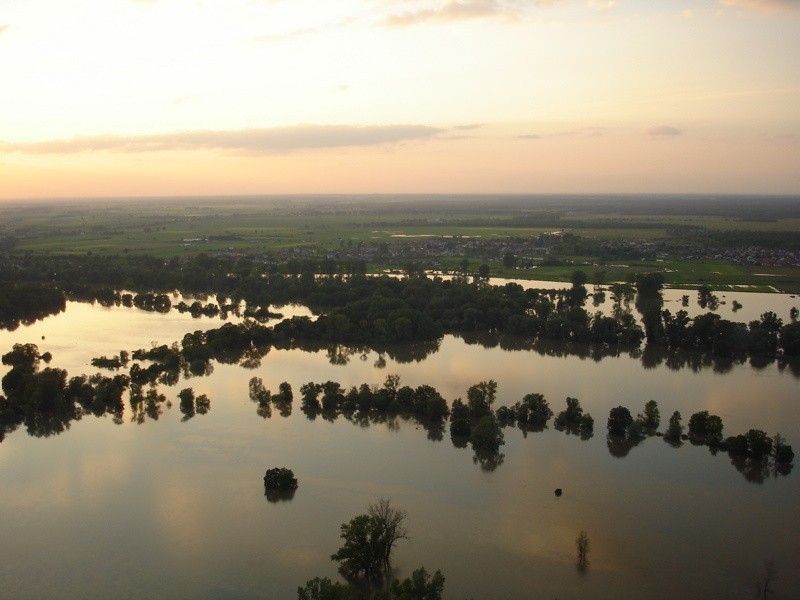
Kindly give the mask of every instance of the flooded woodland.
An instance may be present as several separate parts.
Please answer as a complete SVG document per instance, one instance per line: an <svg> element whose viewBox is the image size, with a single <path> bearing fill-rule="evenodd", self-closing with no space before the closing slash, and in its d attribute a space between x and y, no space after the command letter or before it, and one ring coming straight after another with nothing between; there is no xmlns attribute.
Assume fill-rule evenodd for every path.
<svg viewBox="0 0 800 600"><path fill-rule="evenodd" d="M315 576L341 579L330 556L340 546L339 527L381 497L406 511L410 539L399 544L392 558L394 576L404 578L420 566L444 572L446 598L595 598L752 597L771 564L774 598L789 598L800 586L797 503L800 481L796 472L738 458L688 440L669 443L655 434L618 445L605 435L609 410L624 405L635 415L652 399L660 407L662 433L670 414L679 410L686 424L693 413L706 410L722 418L725 437L759 429L798 445L800 438L799 367L788 360L715 360L688 356L682 360L641 349L600 353L588 345L553 343L528 344L511 336L463 333L425 343L373 348L327 344L267 349L266 353L235 365L215 360L198 376L189 372L151 387L165 398L147 410L137 409L124 393L124 411L71 420L59 435L27 435L24 426L7 433L0 447L0 501L5 517L0 550L2 593L11 597L187 597L210 598L293 597L298 587ZM402 386L432 386L451 404L478 381L497 381L495 408L514 405L529 393L543 394L555 414L564 409L566 397L576 398L595 421L593 436L582 436L549 424L540 430L506 425L500 454L488 461L450 435L445 423L437 428L409 415L314 414L300 409L300 388L308 382L338 382L344 391L364 383L379 388L393 374ZM91 359L180 341L187 333L220 327L222 318L69 301L64 312L0 334L0 349L30 342L53 356L50 364L73 375L98 373ZM724 318L746 322L771 309L785 320L796 300L788 295L727 292L716 309ZM277 499L264 496L263 471L278 465L292 469L300 484L293 496ZM257 377L274 395L284 381L295 391L290 405L264 412L248 393L248 382ZM695 291L664 290L664 306L676 311L685 293L692 296L687 310L698 314ZM210 401L204 410L186 410L177 394L187 386ZM581 531L589 537L588 567L576 567L575 540ZM270 307L285 317L311 315L303 306ZM608 299L595 309L610 310Z"/></svg>

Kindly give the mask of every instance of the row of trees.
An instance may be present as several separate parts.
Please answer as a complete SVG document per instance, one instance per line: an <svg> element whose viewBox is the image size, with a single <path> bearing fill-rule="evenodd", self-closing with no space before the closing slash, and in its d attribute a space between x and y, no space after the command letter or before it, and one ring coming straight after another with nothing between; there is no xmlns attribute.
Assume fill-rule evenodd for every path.
<svg viewBox="0 0 800 600"><path fill-rule="evenodd" d="M22 323L27 324L54 314L64 311L66 306L66 298L63 291L47 283L21 283L13 281L5 281L0 286L0 328L15 329Z"/></svg>
<svg viewBox="0 0 800 600"><path fill-rule="evenodd" d="M48 366L41 368L42 363L49 364L52 358L48 352L40 353L36 344L15 344L11 350L2 356L2 363L12 368L2 377L2 389L5 395L0 395L0 440L21 425L25 426L29 434L38 437L46 437L62 433L69 428L72 422L91 415L99 417L109 415L116 424L122 424L125 408L122 397L128 391L132 422L143 423L148 419L157 420L165 407L171 407L171 402L153 386L145 392L142 384L123 374L107 377L97 373L91 376L81 375L70 378L65 370ZM204 415L209 411L211 402L206 394L196 396L191 388L186 388L177 393L184 422L197 414Z"/></svg>
<svg viewBox="0 0 800 600"><path fill-rule="evenodd" d="M524 431L542 430L554 414L543 394L528 394L512 406L493 409L497 393L497 381L481 381L467 389L466 402L458 397L450 406L436 389L427 385L401 387L398 375L388 375L382 387L365 384L345 390L336 382L308 383L301 386L301 409L310 419L320 415L331 421L341 414L365 423L372 419L384 420L396 414L415 419L425 427L431 439L441 439L445 420L449 415L451 439L458 448L471 444L475 453L474 460L487 469L496 468L504 460L499 448L505 443L502 427L515 424ZM124 407L122 395L128 388L133 421L141 423L148 418L155 420L170 403L155 387L143 392L144 373L168 373L185 365L185 357L177 346L157 346L147 351L135 351L132 356L141 360L161 360L143 369L136 362L131 368L131 376L77 376L68 380L66 371L49 367L39 371L39 364L51 360L49 353L40 354L35 344L18 344L1 358L11 368L1 381L6 396L0 396L0 424L4 435L24 422L31 435L43 436L60 433L69 427L70 422L88 414L99 416L110 414L115 422L122 423ZM692 414L688 424L689 436L684 436L680 412L672 413L666 433L659 434L660 415L657 403L651 400L645 404L643 412L634 418L627 408L620 406L611 410L607 424L611 454L621 456L642 439L650 435L661 435L668 441L678 444L684 438L730 454L751 464L769 461L779 472L788 473L795 454L780 434L770 438L762 430L752 429L744 434L723 439L721 418L703 411ZM271 416L273 407L285 418L292 414L293 392L289 382L281 383L276 394L267 390L260 378L252 377L248 385L250 398L257 406L257 413L264 418ZM579 399L567 397L565 408L554 419L555 428L587 439L593 435L594 419L581 408ZM190 387L177 393L184 421L210 410L210 399L205 395L196 396ZM241 347L241 340L234 334L230 339L237 341L224 347ZM233 331L248 331L238 326L229 326ZM125 352L113 360L127 359ZM187 338L197 341L198 332Z"/></svg>
<svg viewBox="0 0 800 600"><path fill-rule="evenodd" d="M188 292L214 293L219 298L231 298L230 303L178 306L183 310L198 314L234 311L242 299L253 307L302 302L323 315L315 321L297 319L282 323L276 333L285 338L364 343L382 343L437 339L446 331L507 331L538 338L581 341L615 345L637 345L643 337L633 318L617 319L590 315L581 306L586 293L581 285L561 292L524 290L519 285L491 286L481 280L471 283L418 276L401 279L389 277L370 277L360 274L344 277L307 277L266 269L249 258L234 260L198 256L181 261L173 260L158 263L143 257L136 262L129 257L79 257L68 263L58 258L25 257L12 267L0 261L0 279L43 281L78 298L97 299L102 302L138 306L145 310L167 311L172 307L168 294L151 291L179 289ZM138 290L136 295L120 293L113 288ZM192 273L203 273L199 280Z"/></svg>
<svg viewBox="0 0 800 600"><path fill-rule="evenodd" d="M625 448L625 442L632 444L650 435L662 435L666 441L678 446L684 438L695 444L707 445L715 452L720 450L728 452L737 467L772 466L777 474L787 474L791 469L794 456L792 448L780 434L770 437L763 430L751 429L746 433L724 438L723 433L723 420L717 415L711 414L707 411L700 411L691 415L688 422L688 434L684 434L681 412L675 411L670 418L667 430L663 435L657 432L660 422L660 413L656 401L650 400L645 404L644 411L634 418L626 407L620 406L611 409L607 423L610 444L621 444Z"/></svg>
<svg viewBox="0 0 800 600"><path fill-rule="evenodd" d="M800 355L800 323L783 324L772 312L746 325L728 321L711 312L691 319L684 310L674 315L664 310L660 295L664 277L659 273L638 274L630 285L614 284L610 287L616 306L612 315L590 314L584 307L586 275L577 270L572 276L572 288L559 291L523 290L519 285L491 286L483 282L446 281L418 276L403 279L357 275L347 277L299 277L266 269L248 257L237 260L198 257L182 261L166 261L153 266L156 272L169 275L167 288L216 293L219 304L182 306L186 311L201 314L239 310L240 300L246 300L253 316L263 321L274 315L256 307L291 302L303 302L322 315L318 319L296 318L285 321L270 330L275 343L302 341L374 344L438 339L446 331L475 331L510 332L534 339L591 343L613 347L636 347L646 334L649 345L677 349L688 349L723 357L774 355L779 351L788 356ZM116 280L112 273L87 274L83 257L65 265L54 258L60 269L47 269L34 258L18 258L24 266L0 265L0 277L15 281L29 277L34 283L9 285L6 295L26 290L25 300L14 301L13 305L36 307L53 297L54 310L64 306L64 294L57 286L71 294L153 310L169 310L171 303L169 295L148 291L143 281L132 286L142 291L134 296L91 286L106 285L105 279ZM629 312L615 309L635 289L637 296L636 306L642 314L643 330ZM116 277L129 270L138 273L139 266L119 257L109 260L118 270ZM212 284L198 286L185 274L201 267ZM701 289L701 299L714 298L708 287ZM68 272L77 276L71 280L64 277ZM95 259L84 259L94 266ZM153 275L151 283L161 281Z"/></svg>

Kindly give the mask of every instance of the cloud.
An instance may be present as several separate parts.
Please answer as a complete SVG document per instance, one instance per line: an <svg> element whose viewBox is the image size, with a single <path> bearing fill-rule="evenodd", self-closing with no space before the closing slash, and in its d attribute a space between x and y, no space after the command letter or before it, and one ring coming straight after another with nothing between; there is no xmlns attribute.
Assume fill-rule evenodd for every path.
<svg viewBox="0 0 800 600"><path fill-rule="evenodd" d="M524 135L520 135L516 136L516 139L520 139L531 140L541 139L541 136L537 134L522 134Z"/></svg>
<svg viewBox="0 0 800 600"><path fill-rule="evenodd" d="M177 97L172 100L170 104L173 106L182 106L195 103L197 99L192 96L180 96L182 97Z"/></svg>
<svg viewBox="0 0 800 600"><path fill-rule="evenodd" d="M496 18L514 21L519 20L530 6L545 6L559 3L562 0L447 0L434 7L414 10L399 14L393 14L387 17L384 22L387 26L398 27L410 26L428 22L444 22L486 18Z"/></svg>
<svg viewBox="0 0 800 600"><path fill-rule="evenodd" d="M260 35L253 38L255 42L267 43L282 42L317 33L319 31L315 28L304 28L284 33Z"/></svg>
<svg viewBox="0 0 800 600"><path fill-rule="evenodd" d="M295 150L382 145L412 140L428 139L443 133L444 129L418 125L361 126L348 125L299 125L283 127L248 129L224 131L203 130L183 131L162 134L133 136L80 136L71 139L24 143L0 143L0 152L7 153L40 154L70 154L95 151L141 153L170 151L219 150L240 152L248 154L270 154L291 152Z"/></svg>
<svg viewBox="0 0 800 600"><path fill-rule="evenodd" d="M684 131L680 129L670 126L666 125L660 125L658 126L653 126L648 128L643 132L648 136L652 137L663 136L676 136L683 135Z"/></svg>
<svg viewBox="0 0 800 600"><path fill-rule="evenodd" d="M615 0L587 0L586 4L591 8L600 11L608 11L617 8L618 4Z"/></svg>
<svg viewBox="0 0 800 600"><path fill-rule="evenodd" d="M605 135L606 127L588 126L577 129L559 132L553 135L560 136L572 136L595 137L601 137Z"/></svg>
<svg viewBox="0 0 800 600"><path fill-rule="evenodd" d="M472 130L480 128L485 125L482 123L473 123L469 124L456 125L452 129L463 131Z"/></svg>
<svg viewBox="0 0 800 600"><path fill-rule="evenodd" d="M0 34L4 33L9 27L9 25L7 24L3 24L1 25L0 26Z"/></svg>
<svg viewBox="0 0 800 600"><path fill-rule="evenodd" d="M770 12L783 11L795 9L800 9L800 0L719 0L722 5L732 7L739 7Z"/></svg>

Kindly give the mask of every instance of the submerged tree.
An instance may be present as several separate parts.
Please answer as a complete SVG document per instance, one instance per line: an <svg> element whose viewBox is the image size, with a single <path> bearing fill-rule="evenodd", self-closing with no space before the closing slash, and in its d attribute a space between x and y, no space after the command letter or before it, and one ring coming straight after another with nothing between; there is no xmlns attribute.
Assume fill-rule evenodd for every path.
<svg viewBox="0 0 800 600"><path fill-rule="evenodd" d="M668 427L664 437L667 441L675 442L679 441L683 432L683 427L681 423L681 415L679 411L675 411L670 418Z"/></svg>
<svg viewBox="0 0 800 600"><path fill-rule="evenodd" d="M495 400L497 388L497 382L493 380L483 381L468 388L467 393L468 404L473 418L480 418L486 415L492 414L491 406Z"/></svg>
<svg viewBox="0 0 800 600"><path fill-rule="evenodd" d="M626 407L618 406L610 410L607 426L609 433L616 436L625 436L629 427L635 422L629 411Z"/></svg>
<svg viewBox="0 0 800 600"><path fill-rule="evenodd" d="M298 595L298 600L362 600L363 596L355 586L333 582L327 577L321 578L317 577L308 581L304 587L298 587L297 591Z"/></svg>
<svg viewBox="0 0 800 600"><path fill-rule="evenodd" d="M491 453L497 453L501 445L505 445L503 433L496 420L491 416L484 416L472 430L470 437L470 441L475 451L481 451Z"/></svg>
<svg viewBox="0 0 800 600"><path fill-rule="evenodd" d="M766 600L774 593L772 586L777 576L777 569L774 559L770 559L764 562L764 568L762 576L756 581L756 597Z"/></svg>
<svg viewBox="0 0 800 600"><path fill-rule="evenodd" d="M392 508L389 500L382 499L377 503L369 506L368 513L356 516L347 523L342 524L340 537L344 540L344 544L335 554L331 555L331 559L340 562L340 570L347 578L357 578L361 576L368 578L378 575L389 568L392 550L399 539L408 539L408 533L404 525L407 515L405 511Z"/></svg>
<svg viewBox="0 0 800 600"><path fill-rule="evenodd" d="M587 534L585 531L581 531L579 535L576 539L577 559L577 566L583 571L588 565L589 539Z"/></svg>
<svg viewBox="0 0 800 600"><path fill-rule="evenodd" d="M660 413L656 400L650 400L645 404L644 415L638 415L637 420L646 432L653 432L658 429L660 422Z"/></svg>
<svg viewBox="0 0 800 600"><path fill-rule="evenodd" d="M409 539L408 532L404 524L407 517L406 511L393 508L389 499L381 498L377 503L371 504L368 508L368 513L374 520L381 533L381 542L384 568L389 569L391 553L398 541Z"/></svg>
<svg viewBox="0 0 800 600"><path fill-rule="evenodd" d="M390 590L376 595L375 600L441 600L444 588L445 578L442 573L438 570L431 576L423 566L418 569L415 569L410 577L402 581L397 580L393 581Z"/></svg>

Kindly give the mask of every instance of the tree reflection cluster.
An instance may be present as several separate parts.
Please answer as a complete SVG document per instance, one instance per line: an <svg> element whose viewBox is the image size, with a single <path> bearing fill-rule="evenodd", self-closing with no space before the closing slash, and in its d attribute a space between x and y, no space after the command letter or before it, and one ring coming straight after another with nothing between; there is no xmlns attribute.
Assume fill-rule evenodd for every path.
<svg viewBox="0 0 800 600"><path fill-rule="evenodd" d="M703 411L692 414L688 423L688 434L684 434L680 411L675 411L670 418L667 431L663 434L657 431L660 421L660 413L656 401L650 400L645 405L643 413L634 418L626 407L620 406L611 409L607 424L607 446L611 455L620 458L627 456L631 449L642 443L647 437L658 436L674 447L680 447L685 440L696 446L707 446L714 456L721 451L728 453L732 464L749 482L762 483L768 478L788 475L792 471L794 454L792 448L779 433L771 438L762 430L750 429L747 433L723 438L723 422L720 416Z"/></svg>
<svg viewBox="0 0 800 600"><path fill-rule="evenodd" d="M46 437L62 433L69 428L71 423L89 415L100 417L110 415L114 424L123 424L124 410L123 395L128 391L132 422L143 423L148 419L157 420L165 407L171 407L171 402L153 386L144 392L143 386L150 381L144 377L135 378L121 373L110 377L97 373L90 376L80 375L69 378L65 370L51 367L39 368L42 362L49 363L51 357L49 353L40 354L36 344L15 344L11 351L2 356L2 363L11 367L2 380L2 388L5 396L0 396L0 440L23 424L29 434L36 437ZM177 393L184 422L197 414L204 415L210 410L210 400L206 394L195 396L192 388L186 388ZM162 371L157 382L170 384L177 382L178 375L173 379L169 371ZM135 364L131 368L132 374L146 371Z"/></svg>
<svg viewBox="0 0 800 600"><path fill-rule="evenodd" d="M81 375L67 380L67 372L62 369L47 367L39 370L40 362L48 363L51 358L49 353L40 354L36 344L15 344L12 350L2 356L2 363L11 367L2 380L2 387L6 396L0 396L0 423L3 435L24 424L29 434L38 437L45 437L63 432L69 428L71 422L89 414L100 416L110 413L115 423L121 423L124 409L122 396L129 384L129 378L124 375L105 377L99 374L88 377Z"/></svg>
<svg viewBox="0 0 800 600"><path fill-rule="evenodd" d="M274 335L271 329L251 320L236 324L228 323L217 329L185 335L181 342L133 351L129 374L78 376L68 379L65 370L49 367L39 370L40 362L48 363L51 357L33 344L18 344L1 359L11 368L1 381L5 396L0 396L0 420L2 436L24 423L31 436L48 436L66 431L71 422L89 414L99 416L110 415L114 423L123 423L123 393L129 389L131 421L138 423L156 419L172 404L155 388L159 384L174 386L181 379L210 374L213 360L254 367L268 351ZM302 411L310 420L319 417L332 422L341 416L362 427L378 423L397 429L400 418L422 427L430 440L442 441L449 416L450 439L456 448L472 445L474 461L487 471L497 468L505 459L499 448L504 444L503 427L516 426L525 434L544 430L554 414L543 394L529 393L511 407L493 408L498 384L491 379L468 387L465 402L459 397L450 405L432 385L401 386L398 375L388 375L382 386L365 383L345 390L335 381L305 383L300 389ZM607 446L612 456L623 457L649 436L660 436L677 447L687 440L696 445L707 445L712 452L728 451L734 465L751 481L763 481L767 474L784 475L792 470L793 451L779 434L770 439L757 430L723 439L721 418L703 411L690 416L688 436L683 434L680 412L673 413L665 435L657 431L661 419L656 403L650 400L635 419L626 407L613 408L609 416ZM249 397L257 406L256 413L264 419L271 417L274 408L282 418L292 415L293 393L290 383L282 382L276 394L267 390L261 378L254 377L249 380ZM567 397L566 406L554 419L554 429L588 440L593 436L594 418L583 410L578 399ZM210 399L204 394L196 396L190 387L177 393L183 422L210 411ZM130 362L128 352L122 350L118 356L94 358L92 365L118 369Z"/></svg>

